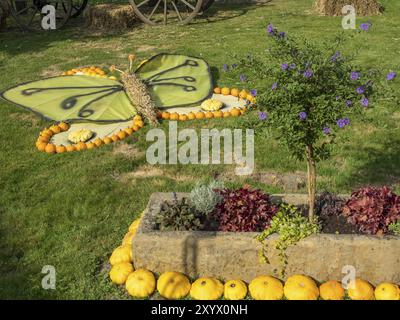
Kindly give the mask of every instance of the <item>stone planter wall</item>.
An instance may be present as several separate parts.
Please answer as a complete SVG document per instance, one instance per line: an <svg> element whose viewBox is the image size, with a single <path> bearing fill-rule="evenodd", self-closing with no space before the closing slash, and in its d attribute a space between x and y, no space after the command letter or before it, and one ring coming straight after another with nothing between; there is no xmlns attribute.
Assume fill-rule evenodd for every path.
<svg viewBox="0 0 400 320"><path fill-rule="evenodd" d="M192 277L203 276L213 276L224 280L238 278L249 281L258 275L266 274L279 276L279 258L273 246L277 236L269 237L270 249L268 254L271 264L261 264L258 257L260 245L254 238L258 233L209 232L205 231L187 232L164 232L155 230L154 216L159 210L163 200L172 200L172 193L154 193L150 198L149 203L133 242L134 268L146 268L157 273L168 271L177 271L182 272ZM342 268L347 265L354 266L358 277L362 277L375 285L383 281L400 282L400 237L386 236L381 238L373 236L320 234L309 237L301 241L287 250L288 258L287 275L302 273L311 276L320 281L331 279L343 279ZM275 195L274 200L283 199L288 202L297 205L305 204L306 195ZM179 198L187 194L178 194Z"/></svg>

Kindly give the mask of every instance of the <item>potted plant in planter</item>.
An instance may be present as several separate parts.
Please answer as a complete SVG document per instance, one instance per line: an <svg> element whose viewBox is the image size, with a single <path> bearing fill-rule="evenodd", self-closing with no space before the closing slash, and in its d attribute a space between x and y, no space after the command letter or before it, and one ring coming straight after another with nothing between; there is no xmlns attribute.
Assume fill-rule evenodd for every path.
<svg viewBox="0 0 400 320"><path fill-rule="evenodd" d="M355 65L338 50L344 39L343 35L337 36L334 41L326 45L319 45L313 44L304 39L300 40L295 40L288 37L285 32L280 32L270 23L266 31L273 45L267 50L267 54L249 57L240 63L246 68L246 75L250 81L253 77L258 84L257 104L260 110L259 115L259 122L255 125L274 129L280 141L284 142L296 158L307 162L308 201L310 222L314 221L316 190L316 164L320 161L329 157L330 153L329 146L335 143L336 132L345 128L351 123L350 117L355 114L359 114L370 105L370 98L377 83L371 79L377 75L376 71L362 71L361 67ZM395 73L391 72L390 81L395 77Z"/></svg>

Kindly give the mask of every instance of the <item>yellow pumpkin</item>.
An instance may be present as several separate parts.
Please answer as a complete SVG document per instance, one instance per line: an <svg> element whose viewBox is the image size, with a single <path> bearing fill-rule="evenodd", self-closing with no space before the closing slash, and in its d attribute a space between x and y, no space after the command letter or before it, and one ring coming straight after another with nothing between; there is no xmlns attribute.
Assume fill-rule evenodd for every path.
<svg viewBox="0 0 400 320"><path fill-rule="evenodd" d="M133 134L134 130L131 128L129 127L124 129L125 133L129 136L129 135Z"/></svg>
<svg viewBox="0 0 400 320"><path fill-rule="evenodd" d="M156 280L152 272L144 269L138 269L129 275L126 281L125 285L126 289L131 296L138 298L145 298L149 296L154 292L156 285Z"/></svg>
<svg viewBox="0 0 400 320"><path fill-rule="evenodd" d="M102 139L98 138L94 140L93 143L98 147L102 145L104 143Z"/></svg>
<svg viewBox="0 0 400 320"><path fill-rule="evenodd" d="M225 87L221 89L221 94L226 95L230 95L231 90L227 87Z"/></svg>
<svg viewBox="0 0 400 320"><path fill-rule="evenodd" d="M144 122L141 120L136 120L138 121L134 121L134 125L138 126L139 128L143 128L144 126Z"/></svg>
<svg viewBox="0 0 400 320"><path fill-rule="evenodd" d="M170 116L170 120L174 121L179 120L179 114L175 112L176 113L172 113Z"/></svg>
<svg viewBox="0 0 400 320"><path fill-rule="evenodd" d="M320 295L323 300L343 300L345 296L345 291L341 284L337 281L333 280L331 280L324 283L319 287Z"/></svg>
<svg viewBox="0 0 400 320"><path fill-rule="evenodd" d="M196 119L204 119L205 118L205 114L203 112L199 111L200 112L197 112L195 116L196 116Z"/></svg>
<svg viewBox="0 0 400 320"><path fill-rule="evenodd" d="M355 280L349 283L348 292L349 297L353 300L374 300L374 289L371 284L364 280L360 279L355 279Z"/></svg>
<svg viewBox="0 0 400 320"><path fill-rule="evenodd" d="M188 120L188 116L184 114L180 114L182 115L179 115L179 121L184 121Z"/></svg>
<svg viewBox="0 0 400 320"><path fill-rule="evenodd" d="M205 110L206 111L217 111L219 110L223 107L223 103L221 101L214 99L208 99L204 101L203 101L201 105L201 109Z"/></svg>
<svg viewBox="0 0 400 320"><path fill-rule="evenodd" d="M212 278L198 278L192 285L190 292L191 297L197 300L217 300L222 296L224 291L224 287L220 281L216 279Z"/></svg>
<svg viewBox="0 0 400 320"><path fill-rule="evenodd" d="M236 117L241 115L241 113L239 109L238 108L234 108L230 111L230 115Z"/></svg>
<svg viewBox="0 0 400 320"><path fill-rule="evenodd" d="M301 275L295 275L288 278L285 284L284 289L284 294L288 300L317 300L319 296L319 290L314 280L307 276Z"/></svg>
<svg viewBox="0 0 400 320"><path fill-rule="evenodd" d="M127 233L126 234L123 239L122 244L123 245L132 245L132 240L136 233L136 229L135 231L130 231Z"/></svg>
<svg viewBox="0 0 400 320"><path fill-rule="evenodd" d="M231 95L235 97L239 97L240 92L239 89L235 88L231 89Z"/></svg>
<svg viewBox="0 0 400 320"><path fill-rule="evenodd" d="M249 93L245 90L243 90L239 93L239 97L242 99L246 99L246 98L248 94Z"/></svg>
<svg viewBox="0 0 400 320"><path fill-rule="evenodd" d="M74 143L85 142L91 139L94 134L94 132L90 130L82 129L81 130L77 130L72 132L68 135L68 140Z"/></svg>
<svg viewBox="0 0 400 320"><path fill-rule="evenodd" d="M189 120L193 120L196 119L196 115L192 112L189 112L188 115L187 114Z"/></svg>
<svg viewBox="0 0 400 320"><path fill-rule="evenodd" d="M181 299L188 295L191 289L191 285L189 279L184 275L180 273L176 272L164 272L159 278L157 282L157 289L161 296L168 299Z"/></svg>
<svg viewBox="0 0 400 320"><path fill-rule="evenodd" d="M104 144L109 144L113 142L114 141L110 138L112 137L105 137L103 140Z"/></svg>
<svg viewBox="0 0 400 320"><path fill-rule="evenodd" d="M120 140L122 140L126 138L127 136L126 132L121 130L121 132L120 130L117 134Z"/></svg>
<svg viewBox="0 0 400 320"><path fill-rule="evenodd" d="M61 132L63 130L57 125L52 125L49 129L54 133L52 134L57 134Z"/></svg>
<svg viewBox="0 0 400 320"><path fill-rule="evenodd" d="M226 282L224 286L224 298L228 300L240 300L244 299L247 295L247 287L245 283L241 280L231 280L227 282Z"/></svg>
<svg viewBox="0 0 400 320"><path fill-rule="evenodd" d="M375 292L375 299L378 300L400 300L400 288L396 284L390 283L382 283L376 287Z"/></svg>
<svg viewBox="0 0 400 320"><path fill-rule="evenodd" d="M170 119L170 113L168 112L162 112L161 116L163 120L164 119L166 120Z"/></svg>
<svg viewBox="0 0 400 320"><path fill-rule="evenodd" d="M112 267L109 273L110 278L112 282L116 284L121 285L125 283L130 273L131 274L134 270L133 266L131 263L127 262L122 262L124 263L120 263L113 266Z"/></svg>
<svg viewBox="0 0 400 320"><path fill-rule="evenodd" d="M139 115L135 115L133 119L135 121L141 121L142 119L143 118Z"/></svg>
<svg viewBox="0 0 400 320"><path fill-rule="evenodd" d="M127 262L131 262L132 260L132 249L130 245L121 245L114 250L109 260L109 261L111 265L115 265L119 263Z"/></svg>
<svg viewBox="0 0 400 320"><path fill-rule="evenodd" d="M217 94L221 94L221 88L220 87L216 87L215 89L214 87L214 93Z"/></svg>
<svg viewBox="0 0 400 320"><path fill-rule="evenodd" d="M283 296L283 286L280 280L270 276L259 276L252 280L249 286L249 290L251 295L253 299L258 300L281 300Z"/></svg>
<svg viewBox="0 0 400 320"><path fill-rule="evenodd" d="M131 232L135 231L136 233L137 228L138 228L141 221L141 219L136 219L136 221L135 219L129 227L129 231Z"/></svg>

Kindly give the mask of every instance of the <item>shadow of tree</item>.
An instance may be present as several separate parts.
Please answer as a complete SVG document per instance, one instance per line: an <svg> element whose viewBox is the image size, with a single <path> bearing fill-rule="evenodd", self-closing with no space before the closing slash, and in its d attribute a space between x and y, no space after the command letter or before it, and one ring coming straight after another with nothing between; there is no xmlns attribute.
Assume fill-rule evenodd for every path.
<svg viewBox="0 0 400 320"><path fill-rule="evenodd" d="M400 136L393 134L385 134L385 135L377 137L372 141L373 143L366 146L360 146L357 150L353 151L351 156L355 164L349 175L345 175L339 186L348 189L354 189L362 186L371 185L387 185L393 187L400 184Z"/></svg>

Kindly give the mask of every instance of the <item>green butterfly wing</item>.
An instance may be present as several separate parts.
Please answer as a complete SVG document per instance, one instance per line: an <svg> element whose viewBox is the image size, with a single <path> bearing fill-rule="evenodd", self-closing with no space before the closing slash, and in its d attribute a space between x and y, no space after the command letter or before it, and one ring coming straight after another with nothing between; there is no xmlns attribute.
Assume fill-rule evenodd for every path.
<svg viewBox="0 0 400 320"><path fill-rule="evenodd" d="M182 55L164 53L154 56L140 66L136 72L147 85L148 89L158 108L166 108L193 105L198 104L212 95L213 89L212 77L209 65L203 59Z"/></svg>
<svg viewBox="0 0 400 320"><path fill-rule="evenodd" d="M19 85L1 93L1 97L8 101L30 110L48 119L58 121L79 121L102 122L117 122L127 120L137 114L136 109L132 104L126 94L121 84L117 81L105 78L100 78L81 75L82 76L65 76L49 78Z"/></svg>

